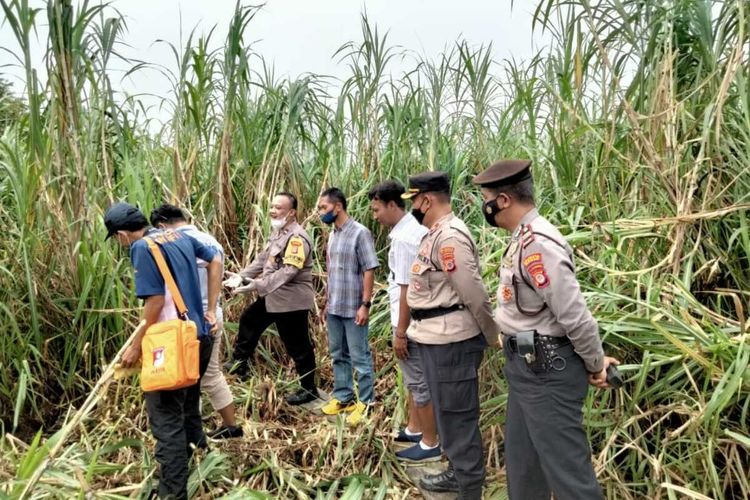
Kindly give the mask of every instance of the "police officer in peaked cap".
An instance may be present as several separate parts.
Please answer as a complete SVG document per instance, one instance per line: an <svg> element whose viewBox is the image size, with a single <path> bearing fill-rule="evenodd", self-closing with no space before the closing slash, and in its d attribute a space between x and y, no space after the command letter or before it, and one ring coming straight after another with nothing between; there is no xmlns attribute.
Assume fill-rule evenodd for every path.
<svg viewBox="0 0 750 500"><path fill-rule="evenodd" d="M500 281L497 297L496 319L503 334L506 362L504 370L509 384L505 436L505 457L509 496L513 500L549 500L552 493L557 500L586 500L603 498L591 461L591 451L583 425L582 408L589 384L599 388L608 388L606 370L610 364L619 364L616 359L605 356L596 321L589 311L577 280L572 249L554 225L540 215L535 205L530 160L507 160L497 162L475 177L472 182L481 187L483 216L490 225L511 232L511 240L503 256L499 273Z"/></svg>

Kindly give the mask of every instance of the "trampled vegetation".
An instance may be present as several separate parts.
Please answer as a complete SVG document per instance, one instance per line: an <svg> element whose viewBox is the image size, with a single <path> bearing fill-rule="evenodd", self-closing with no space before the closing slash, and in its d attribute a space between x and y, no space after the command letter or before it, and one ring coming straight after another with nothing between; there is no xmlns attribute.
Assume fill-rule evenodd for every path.
<svg viewBox="0 0 750 500"><path fill-rule="evenodd" d="M92 490L101 498L121 498L150 490L155 465L138 387L130 381L107 382L91 399L98 405L70 434L55 433L87 396L136 323L138 314L127 255L103 240L102 210L114 199L124 199L148 209L166 200L186 206L198 223L224 241L234 263L255 253L268 229L266 210L271 195L282 187L299 193L317 249L317 275L322 279L323 230L311 210L321 186L335 184L351 195L352 214L375 230L381 250L387 239L370 218L365 193L375 181L438 168L452 174L456 212L469 223L482 249L487 283L492 291L505 237L484 225L470 177L494 158L531 157L542 212L558 225L576 250L581 281L610 353L623 360L627 385L620 391L590 392L585 411L598 474L609 498L747 498L750 494L750 358L748 306L750 302L750 9L746 1L539 0L534 27L552 34L552 44L528 61L494 61L491 48L459 40L435 61L406 52L414 70L391 77L388 63L401 55L383 32L363 19L361 40L345 44L337 54L351 75L341 85L314 74L294 80L278 79L251 46L254 8L238 7L219 51L209 35L195 34L174 51L170 95L162 96L167 123L156 123L157 110L144 108L137 97L114 93L109 68L128 32L114 7L49 0L46 9L33 10L26 0L1 0L4 30L13 30L18 45L10 48L27 77L22 101L0 92L0 419L0 496L18 497L28 486L36 498L68 498ZM391 451L389 433L399 424L405 399L388 344L387 298L381 290L373 307L372 334L381 403L370 424L354 431L285 406L277 395L286 389L293 374L275 335L264 338L260 362L249 385L234 385L239 405L245 412L246 440L216 446L198 461L190 488L204 497L249 498L408 498L415 494ZM501 353L493 352L482 367L482 419L493 498L504 498L501 447L505 397ZM43 81L31 58L36 27L49 24ZM323 328L314 329L322 380L331 382ZM43 457L59 441L59 454L47 465ZM236 299L227 305L232 319L243 306ZM43 464L46 469L32 489L29 481ZM143 71L144 63L132 62L132 71Z"/></svg>

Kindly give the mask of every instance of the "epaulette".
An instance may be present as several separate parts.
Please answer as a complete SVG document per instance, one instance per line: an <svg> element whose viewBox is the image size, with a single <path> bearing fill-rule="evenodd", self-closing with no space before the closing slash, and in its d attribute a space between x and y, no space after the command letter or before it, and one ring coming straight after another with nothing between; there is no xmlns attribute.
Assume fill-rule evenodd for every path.
<svg viewBox="0 0 750 500"><path fill-rule="evenodd" d="M522 227L520 237L520 241L522 248L528 247L535 239L535 234L532 229L530 224L527 224Z"/></svg>

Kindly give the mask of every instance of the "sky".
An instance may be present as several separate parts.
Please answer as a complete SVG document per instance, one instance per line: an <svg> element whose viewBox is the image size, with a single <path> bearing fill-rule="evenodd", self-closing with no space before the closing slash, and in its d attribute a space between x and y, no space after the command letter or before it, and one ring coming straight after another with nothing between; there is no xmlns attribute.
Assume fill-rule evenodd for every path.
<svg viewBox="0 0 750 500"><path fill-rule="evenodd" d="M248 31L248 39L267 62L272 62L277 76L294 77L308 73L325 74L340 78L347 76L346 66L334 58L335 51L347 41L361 39L360 15L366 12L370 20L381 32L388 31L389 43L433 59L461 37L473 45L492 43L496 62L509 58L526 59L539 49L544 37L532 32L532 14L538 0L507 0L268 0L251 22ZM235 0L114 0L109 3L125 17L127 28L120 51L128 57L175 70L175 58L167 44L155 42L164 39L179 47L194 27L200 33L206 33L216 26L212 39L215 47L222 44L235 6ZM169 92L169 81L155 70L138 71L123 81L125 67L120 64L119 71L113 71L112 80L115 87L129 93L163 96ZM14 91L23 92L22 72L11 53L18 53L18 46L7 23L0 22L0 47L8 50L0 50L0 73L14 84ZM46 41L46 13L43 9L39 16L40 31L33 55L38 68L43 69L41 57ZM394 75L414 67L413 61L394 59L391 70ZM28 0L32 6L43 7L44 1Z"/></svg>

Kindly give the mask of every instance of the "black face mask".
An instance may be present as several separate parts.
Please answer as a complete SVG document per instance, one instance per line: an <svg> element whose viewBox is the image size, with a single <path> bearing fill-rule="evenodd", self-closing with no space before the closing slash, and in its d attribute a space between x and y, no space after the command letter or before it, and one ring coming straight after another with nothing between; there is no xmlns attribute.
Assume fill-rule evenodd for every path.
<svg viewBox="0 0 750 500"><path fill-rule="evenodd" d="M497 198L489 201L484 202L482 206L482 210L484 217L488 224L494 227L499 227L495 219L496 214L500 213L504 209L497 206Z"/></svg>
<svg viewBox="0 0 750 500"><path fill-rule="evenodd" d="M422 225L426 214L426 212L424 213L418 208L412 208L411 212L412 214L420 225Z"/></svg>
<svg viewBox="0 0 750 500"><path fill-rule="evenodd" d="M423 213L418 209L415 208L411 210L411 213L415 218L420 225L423 224L424 218L426 214Z"/></svg>

